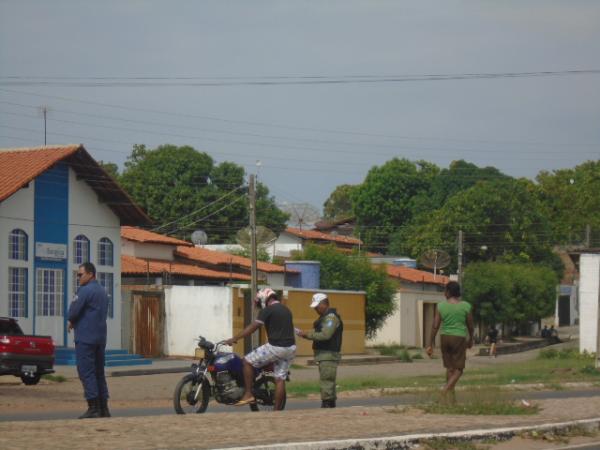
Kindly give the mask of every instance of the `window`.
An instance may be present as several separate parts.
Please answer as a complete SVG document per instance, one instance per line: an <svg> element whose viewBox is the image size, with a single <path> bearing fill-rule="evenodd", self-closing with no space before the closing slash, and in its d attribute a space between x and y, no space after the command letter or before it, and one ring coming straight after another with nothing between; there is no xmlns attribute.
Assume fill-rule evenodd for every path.
<svg viewBox="0 0 600 450"><path fill-rule="evenodd" d="M90 241L86 236L82 235L77 235L74 240L73 251L73 260L75 264L80 264L90 261Z"/></svg>
<svg viewBox="0 0 600 450"><path fill-rule="evenodd" d="M64 272L60 269L37 269L36 274L36 314L39 316L63 316L63 286Z"/></svg>
<svg viewBox="0 0 600 450"><path fill-rule="evenodd" d="M79 282L79 278L77 276L78 271L73 271L73 273L72 280L73 278L72 294L73 298L77 293L78 289L80 286Z"/></svg>
<svg viewBox="0 0 600 450"><path fill-rule="evenodd" d="M108 298L108 318L114 318L113 297L113 273L99 272L97 274L97 280L100 285L104 288L107 294Z"/></svg>
<svg viewBox="0 0 600 450"><path fill-rule="evenodd" d="M11 230L9 237L9 258L15 260L22 260L27 261L28 258L27 251L28 250L27 245L28 238L26 233L22 230L18 229Z"/></svg>
<svg viewBox="0 0 600 450"><path fill-rule="evenodd" d="M9 315L12 317L27 317L27 279L28 277L27 268L19 268L9 267L8 286L8 293Z"/></svg>
<svg viewBox="0 0 600 450"><path fill-rule="evenodd" d="M101 238L98 243L98 264L106 266L113 266L113 245L111 241L107 238Z"/></svg>

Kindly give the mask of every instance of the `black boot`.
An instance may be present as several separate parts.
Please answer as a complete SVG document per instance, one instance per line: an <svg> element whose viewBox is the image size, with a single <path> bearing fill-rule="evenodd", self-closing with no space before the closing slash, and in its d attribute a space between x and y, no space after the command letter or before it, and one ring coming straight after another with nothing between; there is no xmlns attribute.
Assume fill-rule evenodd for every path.
<svg viewBox="0 0 600 450"><path fill-rule="evenodd" d="M111 415L108 406L108 399L104 398L100 398L100 413L101 417L111 417Z"/></svg>
<svg viewBox="0 0 600 450"><path fill-rule="evenodd" d="M95 399L87 399L88 407L87 411L80 416L79 415L79 419L95 418L99 418L101 417L100 408L100 403L98 398L93 398Z"/></svg>
<svg viewBox="0 0 600 450"><path fill-rule="evenodd" d="M336 401L334 400L323 400L321 406L321 408L335 408L336 406Z"/></svg>

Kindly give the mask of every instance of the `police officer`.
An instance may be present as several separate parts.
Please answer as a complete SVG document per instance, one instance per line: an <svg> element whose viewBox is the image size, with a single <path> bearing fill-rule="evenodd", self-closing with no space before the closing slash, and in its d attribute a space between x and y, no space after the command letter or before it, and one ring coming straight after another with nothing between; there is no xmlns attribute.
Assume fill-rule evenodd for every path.
<svg viewBox="0 0 600 450"><path fill-rule="evenodd" d="M325 293L316 293L313 297L310 305L320 316L313 324L314 331L305 332L301 330L297 330L297 335L313 341L313 349L316 361L319 367L320 385L321 390L322 408L335 408L336 404L336 381L337 367L341 358L341 351L343 328L343 324L342 320L334 308L330 307L329 300Z"/></svg>
<svg viewBox="0 0 600 450"><path fill-rule="evenodd" d="M79 419L105 417L110 417L108 406L108 399L109 395L104 370L107 327L108 297L105 290L96 280L96 269L92 263L86 262L79 266L77 275L80 286L74 299L69 308L68 317L68 331L74 328L74 336L78 374L83 386L84 394L88 404L87 410Z"/></svg>

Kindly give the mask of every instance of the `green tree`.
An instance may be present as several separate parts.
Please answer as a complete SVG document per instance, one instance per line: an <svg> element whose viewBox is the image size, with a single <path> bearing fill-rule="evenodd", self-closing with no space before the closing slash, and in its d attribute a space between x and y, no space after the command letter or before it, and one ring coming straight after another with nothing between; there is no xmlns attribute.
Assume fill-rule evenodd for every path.
<svg viewBox="0 0 600 450"><path fill-rule="evenodd" d="M546 267L529 264L514 264L482 262L470 264L466 268L463 285L464 292L463 299L473 305L474 318L486 324L500 323L510 326L526 327L532 321L537 321L552 314L555 306L556 286L559 280L555 272Z"/></svg>
<svg viewBox="0 0 600 450"><path fill-rule="evenodd" d="M593 232L591 246L600 246L600 161L589 161L570 169L563 169L550 172L543 171L539 173L536 179L538 183L540 198L546 209L551 222L554 240L564 244L582 244L585 239L585 231L587 224L591 227Z"/></svg>
<svg viewBox="0 0 600 450"><path fill-rule="evenodd" d="M119 172L118 165L114 163L110 162L105 162L99 159L98 163L108 174L112 176L112 178L118 181L119 179Z"/></svg>
<svg viewBox="0 0 600 450"><path fill-rule="evenodd" d="M231 240L237 230L248 225L247 188L245 184L245 174L243 168L231 162L224 162L217 165L207 153L200 152L189 146L178 146L166 144L149 151L144 145L135 145L120 178L121 183L139 205L145 209L158 225L166 225L158 231L187 238L196 228L202 228L208 233L210 243L219 243ZM285 228L286 215L277 208L273 199L265 186L259 185L257 189L257 222L266 226L277 232Z"/></svg>
<svg viewBox="0 0 600 450"><path fill-rule="evenodd" d="M347 184L336 186L336 188L324 203L323 208L323 217L328 220L336 220L348 218L353 216L352 195L353 192L356 188L356 186Z"/></svg>
<svg viewBox="0 0 600 450"><path fill-rule="evenodd" d="M527 180L499 179L493 181L480 181L476 185L449 198L443 207L423 217L423 221L408 228L404 236L406 240L396 245L411 255L417 256L431 248L441 248L455 256L458 231L463 229L464 237L463 255L466 263L489 260L512 262L539 262L553 268L558 273L563 268L557 256L552 251L551 230L543 206L535 194L535 186ZM456 257L450 269L456 270Z"/></svg>
<svg viewBox="0 0 600 450"><path fill-rule="evenodd" d="M417 162L394 158L380 167L373 167L369 172L364 182L353 191L352 198L357 221L357 231L361 232L361 237L369 248L376 251L386 252L391 235L398 227L402 227L409 223L413 217L416 195L430 191L432 181L439 170L436 166L423 161Z"/></svg>
<svg viewBox="0 0 600 450"><path fill-rule="evenodd" d="M368 336L372 336L394 310L394 296L396 289L395 283L388 278L384 267L374 268L366 257L360 256L358 254L348 255L341 253L334 245L322 246L308 244L301 255L297 255L296 259L316 260L320 262L320 274L321 288L326 289L349 290L366 290L366 332Z"/></svg>

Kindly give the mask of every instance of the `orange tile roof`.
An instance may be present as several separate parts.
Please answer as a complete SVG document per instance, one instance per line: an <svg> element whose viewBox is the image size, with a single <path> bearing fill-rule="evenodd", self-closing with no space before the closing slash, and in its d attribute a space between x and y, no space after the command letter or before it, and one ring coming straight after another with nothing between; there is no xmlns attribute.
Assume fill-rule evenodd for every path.
<svg viewBox="0 0 600 450"><path fill-rule="evenodd" d="M421 283L443 285L447 284L449 280L448 276L438 275L434 276L432 273L404 266L397 266L387 265L387 273L389 276L414 283Z"/></svg>
<svg viewBox="0 0 600 450"><path fill-rule="evenodd" d="M1 149L0 154L0 201L4 200L26 185L38 176L58 162L75 153L82 146L78 145L67 145L63 146L53 146L30 148Z"/></svg>
<svg viewBox="0 0 600 450"><path fill-rule="evenodd" d="M121 226L121 237L133 241L145 243L167 244L171 245L188 246L193 246L192 243L171 237L134 227L128 226Z"/></svg>
<svg viewBox="0 0 600 450"><path fill-rule="evenodd" d="M356 238L345 236L329 234L314 230L303 230L296 228L288 227L285 231L295 236L299 237L303 239L312 240L317 240L334 242L352 245L362 245L362 241Z"/></svg>
<svg viewBox="0 0 600 450"><path fill-rule="evenodd" d="M248 258L223 252L216 251L198 247L177 247L175 254L178 256L191 260L205 263L213 265L227 265L231 264L247 268L251 268L251 260ZM257 264L257 269L264 272L271 273L282 273L286 272L285 267L278 265L259 261ZM295 271L289 270L287 272L293 272Z"/></svg>
<svg viewBox="0 0 600 450"><path fill-rule="evenodd" d="M167 272L172 274L192 277L197 278L206 278L224 280L249 281L251 277L245 274L223 272L202 268L194 265L162 260L148 260L126 255L121 255L121 273L124 275L133 275L160 274Z"/></svg>

